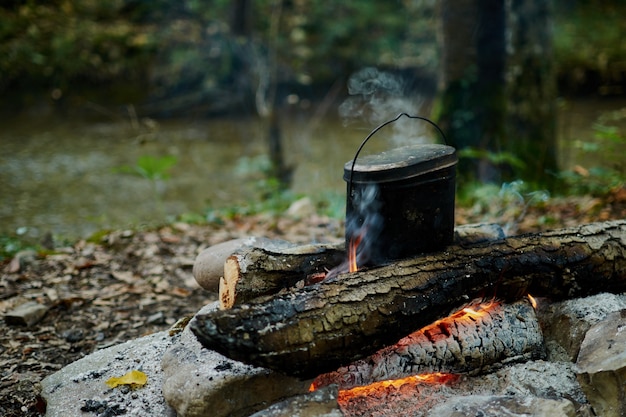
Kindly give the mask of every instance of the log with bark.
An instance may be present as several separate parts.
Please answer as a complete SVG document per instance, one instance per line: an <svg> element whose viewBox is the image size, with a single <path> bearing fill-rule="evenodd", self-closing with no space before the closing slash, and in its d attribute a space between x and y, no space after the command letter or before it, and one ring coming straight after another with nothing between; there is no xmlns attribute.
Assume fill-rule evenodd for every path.
<svg viewBox="0 0 626 417"><path fill-rule="evenodd" d="M345 259L344 245L336 245L324 244L322 245L310 245L275 248L250 247L239 250L227 258L224 267L224 276L220 281L219 292L220 308L230 308L237 304L245 303L257 297L276 293L282 289L298 286L302 286L310 280L321 280L326 273L329 266L336 265Z"/></svg>
<svg viewBox="0 0 626 417"><path fill-rule="evenodd" d="M493 371L507 364L537 359L542 359L545 355L541 330L534 309L527 299L512 303L502 304L494 301L465 309L425 327L401 339L398 343L380 350L373 355L332 372L318 376L313 382L314 388L335 384L341 389L347 389L380 381L398 379L420 374L449 373L462 373L473 375Z"/></svg>
<svg viewBox="0 0 626 417"><path fill-rule="evenodd" d="M275 294L282 290L305 285L321 281L329 270L345 261L347 271L347 255L343 244L334 245L330 244L290 245L281 244L242 247L226 259L224 271L219 287L220 308L224 309L231 308L235 305L246 303L258 297ZM454 241L457 245L464 246L504 238L504 233L500 226L493 224L460 225L455 228Z"/></svg>
<svg viewBox="0 0 626 417"><path fill-rule="evenodd" d="M371 354L413 332L458 309L470 300L481 297L497 297L505 301L513 301L528 293L538 296L559 299L584 296L602 292L626 292L626 220L611 222L590 224L537 234L524 235L466 247L452 246L443 251L396 262L392 264L347 274L267 299L257 299L230 309L197 316L192 329L203 345L234 359L305 378L331 371Z"/></svg>

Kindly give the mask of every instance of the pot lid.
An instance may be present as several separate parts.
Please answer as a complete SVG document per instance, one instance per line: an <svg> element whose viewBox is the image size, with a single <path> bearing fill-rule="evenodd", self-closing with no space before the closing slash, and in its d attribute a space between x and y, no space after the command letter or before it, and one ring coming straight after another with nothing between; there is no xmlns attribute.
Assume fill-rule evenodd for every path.
<svg viewBox="0 0 626 417"><path fill-rule="evenodd" d="M422 175L455 165L458 161L455 148L446 145L434 144L421 144L395 148L378 154L361 156L357 159L352 177L352 182L383 182L396 181ZM353 159L344 165L344 180L349 182Z"/></svg>

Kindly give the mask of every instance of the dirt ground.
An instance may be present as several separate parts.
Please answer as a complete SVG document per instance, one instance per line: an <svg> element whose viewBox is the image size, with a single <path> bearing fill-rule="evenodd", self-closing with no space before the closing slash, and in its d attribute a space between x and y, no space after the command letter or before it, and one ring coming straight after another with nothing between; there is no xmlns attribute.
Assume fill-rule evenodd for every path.
<svg viewBox="0 0 626 417"><path fill-rule="evenodd" d="M207 303L215 299L215 295L198 287L191 273L195 257L205 247L237 237L258 236L283 239L296 243L323 242L340 242L343 238L343 224L339 220L318 216L301 219L260 215L245 218L231 219L206 225L174 224L155 230L121 230L104 234L99 242L78 241L72 247L56 247L49 254L24 252L0 264L0 345L0 415L8 417L19 416L39 416L45 414L46 405L39 395L39 383L46 376L96 350L166 329L184 316L192 315ZM457 209L456 224L496 222L506 226L511 234L543 230L596 221L626 218L626 188L622 187L601 198L583 197L557 200L531 207L521 207L491 205ZM29 327L12 318L13 309L27 302L35 303L47 313Z"/></svg>

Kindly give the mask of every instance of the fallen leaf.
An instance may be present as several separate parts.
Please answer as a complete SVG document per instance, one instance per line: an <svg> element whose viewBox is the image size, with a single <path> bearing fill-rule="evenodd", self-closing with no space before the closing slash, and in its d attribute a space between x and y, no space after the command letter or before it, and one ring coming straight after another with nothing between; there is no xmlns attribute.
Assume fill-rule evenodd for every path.
<svg viewBox="0 0 626 417"><path fill-rule="evenodd" d="M112 377L107 380L106 383L110 388L114 388L120 385L128 385L132 388L138 388L144 386L147 382L147 374L137 370L133 370L120 377Z"/></svg>

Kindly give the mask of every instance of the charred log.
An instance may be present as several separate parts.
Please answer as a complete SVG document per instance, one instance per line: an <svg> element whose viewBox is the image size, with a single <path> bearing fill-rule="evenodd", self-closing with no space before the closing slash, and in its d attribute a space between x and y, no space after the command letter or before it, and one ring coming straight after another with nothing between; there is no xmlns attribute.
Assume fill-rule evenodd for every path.
<svg viewBox="0 0 626 417"><path fill-rule="evenodd" d="M465 247L451 247L442 252L418 257L371 269L343 275L266 300L260 300L199 316L191 328L203 345L236 360L302 377L313 377L365 357L448 314L474 298L496 296L500 299L513 301L528 293L538 296L560 299L589 295L601 292L626 292L626 220L592 224L548 232L508 238L497 242Z"/></svg>
<svg viewBox="0 0 626 417"><path fill-rule="evenodd" d="M230 256L226 261L224 267L224 275L220 282L219 289L220 309L232 308L236 304L246 303L257 297L274 294L284 289L306 285L321 281L329 270L342 262L347 257L344 245L319 244L317 245L289 246L278 245L263 247L258 246L242 248ZM472 225L462 225L455 228L454 240L457 245L465 246L504 238L504 233L498 225L492 224L476 224Z"/></svg>
<svg viewBox="0 0 626 417"><path fill-rule="evenodd" d="M533 308L525 300L510 304L501 304L494 302L480 306L476 309L466 308L455 314L421 329L402 339L392 346L382 349L365 359L357 361L336 371L318 376L312 384L316 387L337 384L341 390L381 381L404 378L412 375L440 373L464 373L471 375L492 371L506 364L542 358L544 354L543 349L543 337Z"/></svg>

